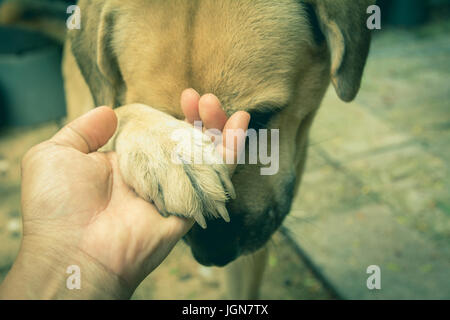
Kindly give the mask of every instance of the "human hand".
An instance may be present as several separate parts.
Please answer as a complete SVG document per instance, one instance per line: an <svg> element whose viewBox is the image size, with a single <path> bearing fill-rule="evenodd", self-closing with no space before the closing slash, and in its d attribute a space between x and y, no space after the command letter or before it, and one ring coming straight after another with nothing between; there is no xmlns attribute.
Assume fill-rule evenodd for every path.
<svg viewBox="0 0 450 320"><path fill-rule="evenodd" d="M214 94L206 94L201 96L193 89L185 89L181 96L181 106L187 122L194 124L195 121L201 121L204 130L215 129L222 132L222 139L221 143L216 144L217 150L223 157L226 164L228 158L234 161L229 164L230 174L233 174L235 168L237 163L237 158L242 150L246 135L245 134L250 121L250 115L244 111L235 112L229 119L223 110L219 100ZM227 136L227 132L236 130L234 135ZM240 129L242 134L237 134Z"/></svg>
<svg viewBox="0 0 450 320"><path fill-rule="evenodd" d="M173 216L166 218L161 217L153 205L139 198L123 181L118 170L115 153L100 153L95 151L106 143L116 130L117 120L113 111L103 106L92 111L65 127L51 139L31 149L22 160L22 205L24 230L22 245L17 260L0 289L0 298L129 298L139 283L165 258L176 243L192 226L193 222ZM202 117L200 112L208 103L194 104L195 100L182 98L183 111L193 114L197 111L205 126L211 126L211 119L225 119L222 127L231 128L248 124L247 114L230 118L229 125L222 109L213 107ZM72 265L80 266L82 290L67 290L66 285L66 268Z"/></svg>

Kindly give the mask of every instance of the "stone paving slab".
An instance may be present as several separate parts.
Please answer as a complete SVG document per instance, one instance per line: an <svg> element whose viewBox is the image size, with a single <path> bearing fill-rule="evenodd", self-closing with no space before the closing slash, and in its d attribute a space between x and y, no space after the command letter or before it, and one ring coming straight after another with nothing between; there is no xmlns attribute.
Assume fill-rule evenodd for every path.
<svg viewBox="0 0 450 320"><path fill-rule="evenodd" d="M446 163L434 155L424 151L419 143L384 154L378 154L346 164L347 168L361 179L369 192L375 194L381 203L388 205L395 214L395 219L400 223L408 226L426 237L437 241L442 240L447 240L450 235L450 221L446 208L441 208L438 204L446 204L449 194L445 187L446 181L442 177L448 177ZM448 241L441 244L450 250Z"/></svg>
<svg viewBox="0 0 450 320"><path fill-rule="evenodd" d="M284 225L288 233L319 274L324 278L341 297L352 299L435 299L450 298L450 264L450 219L448 207L448 162L429 152L410 135L392 134L403 138L401 143L372 145L375 149L365 148L355 148L348 152L335 153L341 141L336 139L312 146L309 161L300 191L295 200L290 216ZM367 278L364 269L373 264L379 265L383 272L383 282L392 283L390 287L378 292L369 291L364 285ZM387 134L380 118L372 118L373 125L359 128L358 134L367 129L361 136L380 135ZM335 109L330 108L323 116L335 118ZM320 131L321 127L313 127L313 138ZM345 139L359 140L360 136L356 135ZM356 113L367 112L360 108ZM348 111L347 116L352 117L353 113ZM347 130L338 131L338 136Z"/></svg>
<svg viewBox="0 0 450 320"><path fill-rule="evenodd" d="M450 103L450 22L445 21L411 31L401 30L384 31L375 37L359 97L351 104L342 103L330 87L312 129L312 143L300 193L296 196L291 213L283 228L319 276L343 298L356 299L450 299ZM380 266L382 273L382 290L371 291L366 288L366 267L373 264Z"/></svg>
<svg viewBox="0 0 450 320"><path fill-rule="evenodd" d="M354 211L329 216L314 223L304 223L292 217L287 218L288 233L292 239L301 244L301 250L313 263L318 272L330 283L341 298L348 299L450 299L450 259L431 243L415 232L397 222L388 208L383 206L366 206ZM367 279L371 275L366 273L367 267L372 265L380 266L381 273L381 290L368 290L366 283Z"/></svg>
<svg viewBox="0 0 450 320"><path fill-rule="evenodd" d="M333 158L339 161L345 161L357 155L388 146L395 146L406 143L411 137L395 130L395 128L388 123L380 121L376 116L368 112L361 105L356 102L349 104L341 101L337 99L333 89L330 89L324 98L323 103L313 126L313 131L311 144L327 150Z"/></svg>

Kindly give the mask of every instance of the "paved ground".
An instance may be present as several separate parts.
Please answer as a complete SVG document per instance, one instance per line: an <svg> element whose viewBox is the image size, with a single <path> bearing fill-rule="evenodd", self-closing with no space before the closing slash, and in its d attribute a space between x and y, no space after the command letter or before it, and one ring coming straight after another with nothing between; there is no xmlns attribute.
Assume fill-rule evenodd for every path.
<svg viewBox="0 0 450 320"><path fill-rule="evenodd" d="M375 36L360 95L354 103L346 104L339 101L333 90L329 90L313 128L310 155L300 194L297 198L290 217L285 225L287 232L297 244L300 251L311 263L317 273L344 298L378 299L405 298L450 298L450 76L450 22L443 22L417 29L413 32L403 30L387 31ZM366 288L366 267L377 264L381 269L382 290L371 291Z"/></svg>

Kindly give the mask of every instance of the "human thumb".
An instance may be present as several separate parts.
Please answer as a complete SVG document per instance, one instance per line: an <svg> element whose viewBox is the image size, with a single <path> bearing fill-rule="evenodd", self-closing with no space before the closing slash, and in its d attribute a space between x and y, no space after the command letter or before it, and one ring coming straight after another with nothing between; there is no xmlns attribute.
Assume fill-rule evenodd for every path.
<svg viewBox="0 0 450 320"><path fill-rule="evenodd" d="M117 127L117 118L115 113L110 107L98 107L69 123L53 136L50 140L61 145L71 147L81 152L86 153L94 152L108 142L108 141L113 135Z"/></svg>

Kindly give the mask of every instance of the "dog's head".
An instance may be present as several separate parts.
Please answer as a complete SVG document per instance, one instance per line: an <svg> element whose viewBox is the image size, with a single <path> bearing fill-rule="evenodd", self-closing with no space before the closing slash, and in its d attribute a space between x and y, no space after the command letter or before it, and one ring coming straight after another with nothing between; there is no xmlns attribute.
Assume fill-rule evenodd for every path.
<svg viewBox="0 0 450 320"><path fill-rule="evenodd" d="M202 94L211 92L219 97L228 115L240 109L251 112L254 126L265 127L286 124L287 135L280 131L282 142L279 176L263 179L252 169L239 169L234 179L239 198L230 205L231 224L211 220L206 231L196 227L186 236L196 258L203 264L224 265L240 254L254 250L263 245L280 224L289 210L296 178L302 170L295 170L303 165L307 131L330 80L342 100L351 101L358 92L370 42L370 34L366 26L367 8L375 0L219 0L121 1L117 0L93 1L81 0L82 29L69 31L74 56L91 91L96 105L122 105L130 103L143 103L167 112L177 117L182 117L179 101L181 91L190 86ZM246 190L253 186L259 191L263 183L265 192ZM295 143L303 145L296 150Z"/></svg>

